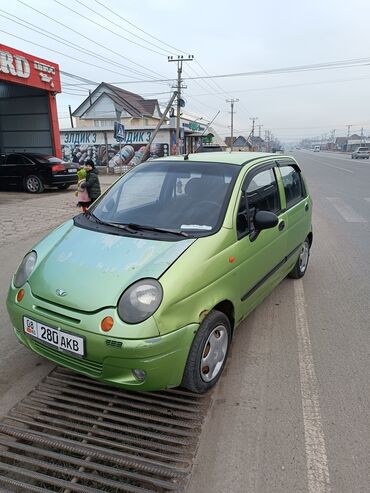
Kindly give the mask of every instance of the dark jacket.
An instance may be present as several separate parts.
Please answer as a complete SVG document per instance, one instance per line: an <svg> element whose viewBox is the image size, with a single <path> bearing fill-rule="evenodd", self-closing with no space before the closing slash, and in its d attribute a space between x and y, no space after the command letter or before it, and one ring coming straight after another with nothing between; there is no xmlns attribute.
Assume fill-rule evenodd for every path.
<svg viewBox="0 0 370 493"><path fill-rule="evenodd" d="M93 200L97 199L100 196L101 192L100 184L98 176L98 172L95 168L93 169L87 173L86 178L86 186L90 199Z"/></svg>

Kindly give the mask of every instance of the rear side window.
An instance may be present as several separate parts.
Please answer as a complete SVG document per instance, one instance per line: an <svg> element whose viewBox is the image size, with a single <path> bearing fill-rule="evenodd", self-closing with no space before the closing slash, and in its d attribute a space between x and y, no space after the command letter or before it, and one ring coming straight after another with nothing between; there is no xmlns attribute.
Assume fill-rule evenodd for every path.
<svg viewBox="0 0 370 493"><path fill-rule="evenodd" d="M305 191L300 172L292 166L283 166L279 168L282 178L286 198L287 208L291 207L297 203L305 197Z"/></svg>
<svg viewBox="0 0 370 493"><path fill-rule="evenodd" d="M7 158L7 164L24 164L24 160L22 156L15 154L9 154Z"/></svg>

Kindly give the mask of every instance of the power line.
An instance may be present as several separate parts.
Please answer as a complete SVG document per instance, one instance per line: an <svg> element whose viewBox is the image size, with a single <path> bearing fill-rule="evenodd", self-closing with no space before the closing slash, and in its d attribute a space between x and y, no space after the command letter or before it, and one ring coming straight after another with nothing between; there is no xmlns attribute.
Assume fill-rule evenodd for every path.
<svg viewBox="0 0 370 493"><path fill-rule="evenodd" d="M366 66L370 65L370 58L365 58L361 59L345 60L340 61L317 64L289 67L274 69L269 69L256 71L235 73L220 74L207 76L185 77L182 80L195 80L208 79L223 78L242 77L260 75L280 74L304 72L309 71L316 71L332 69L349 68L357 66ZM111 84L123 84L140 83L144 81L116 81ZM170 82L174 79L158 79L151 82Z"/></svg>
<svg viewBox="0 0 370 493"><path fill-rule="evenodd" d="M108 6L102 3L98 0L93 0L97 3L121 19L125 22L142 32L148 36L165 45L175 51L178 52L185 54L186 52L183 51L164 42L147 32L142 29L135 24L123 17L118 13L109 8Z"/></svg>
<svg viewBox="0 0 370 493"><path fill-rule="evenodd" d="M165 51L165 55L169 51L166 51L161 47L155 44L136 34L129 30L122 27L121 25L106 17L102 14L95 10L89 5L84 4L81 0L74 0L85 8L95 13L112 24L116 26L120 29L145 42L163 51Z"/></svg>
<svg viewBox="0 0 370 493"><path fill-rule="evenodd" d="M81 13L75 10L69 6L67 6L60 1L58 0L52 0L56 3L60 5L92 23L107 31L108 31L118 37L138 46L154 53L158 54L162 56L166 56L166 54L165 53L161 53L157 51L147 47L120 34L119 34L105 26L93 20ZM93 10L88 7L85 4L84 7L90 9L88 10ZM75 0L79 3L82 3L78 1L80 0ZM98 15L104 16L98 13ZM97 13L96 10L95 13Z"/></svg>
<svg viewBox="0 0 370 493"><path fill-rule="evenodd" d="M113 73L120 74L119 72L91 63L64 53L46 46L42 45L30 40L16 35L0 29L0 32L4 33L10 36L23 41L42 48L58 54L81 63L89 65L96 68L99 68L105 71L107 70ZM151 80L147 81L142 80L141 82L155 82ZM88 86L92 84L91 83L87 83ZM83 85L86 85L84 82Z"/></svg>
<svg viewBox="0 0 370 493"><path fill-rule="evenodd" d="M79 52L83 52L89 55L99 59L105 62L109 61L115 65L122 67L132 72L136 75L141 75L148 78L148 75L126 66L119 63L111 59L93 52L61 37L44 29L42 30L35 25L31 23L13 15L1 9L0 11L7 15L0 14L0 16L29 30L34 31L41 35L71 48ZM112 70L108 68L100 67L104 69L113 73L119 74L119 72ZM134 78L134 76L120 73L124 76L130 78ZM16 20L10 17L14 17L19 20ZM97 64L89 64L95 66ZM82 61L84 63L90 63Z"/></svg>
<svg viewBox="0 0 370 493"><path fill-rule="evenodd" d="M18 2L35 11L41 15L51 20L55 23L62 26L76 34L101 47L111 53L113 53L122 58L137 66L142 68L148 72L151 72L156 75L162 77L162 75L132 60L118 52L114 51L111 47L108 47L100 43L93 39L88 37L65 24L61 22L56 20L52 17L48 15L26 3L22 0L17 0ZM169 80L165 82L172 81L170 78ZM145 81L140 81L143 82Z"/></svg>

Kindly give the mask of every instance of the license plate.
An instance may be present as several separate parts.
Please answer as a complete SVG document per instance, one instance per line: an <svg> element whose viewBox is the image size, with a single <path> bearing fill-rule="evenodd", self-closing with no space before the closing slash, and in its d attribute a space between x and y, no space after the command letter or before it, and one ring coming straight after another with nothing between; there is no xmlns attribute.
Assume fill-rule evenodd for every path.
<svg viewBox="0 0 370 493"><path fill-rule="evenodd" d="M77 169L75 169L69 168L68 171L68 173L77 173Z"/></svg>
<svg viewBox="0 0 370 493"><path fill-rule="evenodd" d="M59 329L53 328L24 316L23 323L24 321L24 332L28 335L38 340L47 345L54 347L59 351L64 352L78 356L83 357L85 353L84 342L84 338L82 337L76 336Z"/></svg>

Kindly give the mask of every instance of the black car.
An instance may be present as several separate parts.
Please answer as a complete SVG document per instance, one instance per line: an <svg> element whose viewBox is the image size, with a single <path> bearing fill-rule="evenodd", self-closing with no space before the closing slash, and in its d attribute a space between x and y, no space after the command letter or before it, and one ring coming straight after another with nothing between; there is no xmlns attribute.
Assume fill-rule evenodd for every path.
<svg viewBox="0 0 370 493"><path fill-rule="evenodd" d="M71 185L77 183L77 168L75 164L64 162L60 159L51 155L34 153L12 153L10 154L0 154L0 186L16 185L20 186L30 193L42 193L45 187L56 187L62 190L66 189Z"/></svg>

